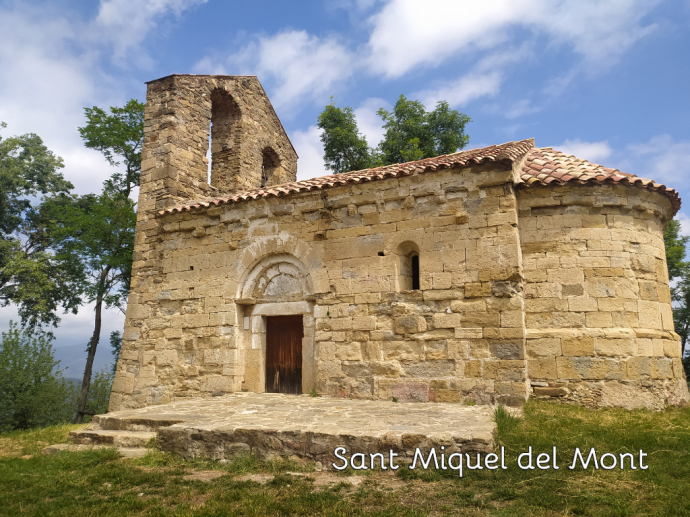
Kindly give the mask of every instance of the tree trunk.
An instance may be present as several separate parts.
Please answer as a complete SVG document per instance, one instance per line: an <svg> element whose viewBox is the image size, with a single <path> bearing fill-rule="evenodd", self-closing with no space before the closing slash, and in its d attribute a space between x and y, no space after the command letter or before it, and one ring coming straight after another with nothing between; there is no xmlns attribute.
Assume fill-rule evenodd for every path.
<svg viewBox="0 0 690 517"><path fill-rule="evenodd" d="M101 327L103 295L102 296L103 289L100 289L97 297L95 311L95 326L93 335L89 344L87 359L82 383L82 387L79 399L75 423L82 423L84 417L86 404L91 380L93 363L98 343L99 343ZM101 275L101 287L104 285L109 269L108 267Z"/></svg>

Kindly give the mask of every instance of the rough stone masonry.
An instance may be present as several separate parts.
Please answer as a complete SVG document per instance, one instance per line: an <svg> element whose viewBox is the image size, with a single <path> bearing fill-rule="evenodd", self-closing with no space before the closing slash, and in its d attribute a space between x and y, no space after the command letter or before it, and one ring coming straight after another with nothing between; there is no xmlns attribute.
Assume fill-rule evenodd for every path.
<svg viewBox="0 0 690 517"><path fill-rule="evenodd" d="M242 391L262 392L279 386L284 364L268 364L267 351L281 340L266 327L277 316L301 316L302 332L297 353L302 392L363 399L521 405L529 396L550 397L587 405L659 408L689 400L678 335L674 331L663 236L664 227L681 205L676 191L652 181L599 166L526 140L417 161L296 182L297 155L256 77L173 75L148 83L144 143L133 274L122 349L111 396L111 411ZM206 157L210 127L212 159L210 182Z"/></svg>

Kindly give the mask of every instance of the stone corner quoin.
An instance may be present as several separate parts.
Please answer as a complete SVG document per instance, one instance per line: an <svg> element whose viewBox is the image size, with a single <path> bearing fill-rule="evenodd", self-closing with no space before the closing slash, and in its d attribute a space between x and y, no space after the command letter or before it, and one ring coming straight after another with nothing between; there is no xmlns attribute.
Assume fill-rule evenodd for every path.
<svg viewBox="0 0 690 517"><path fill-rule="evenodd" d="M256 77L174 75L148 83L140 191L132 281L122 346L111 396L110 411L241 391L264 392L288 374L282 364L272 366L271 317L301 316L302 330L291 372L302 392L363 399L520 405L530 396L570 401L591 407L616 406L658 409L690 400L674 328L663 237L664 226L681 205L676 192L662 185L590 163L525 140L408 163L296 182L297 155ZM206 155L212 130L210 182Z"/></svg>

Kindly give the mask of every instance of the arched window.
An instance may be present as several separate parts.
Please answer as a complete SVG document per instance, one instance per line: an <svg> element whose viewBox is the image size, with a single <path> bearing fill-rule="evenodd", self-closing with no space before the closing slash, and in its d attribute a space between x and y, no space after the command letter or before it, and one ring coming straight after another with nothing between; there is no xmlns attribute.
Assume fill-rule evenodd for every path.
<svg viewBox="0 0 690 517"><path fill-rule="evenodd" d="M420 257L418 245L411 241L405 241L398 246L398 255L400 259L399 267L398 286L399 290L403 291L420 289Z"/></svg>
<svg viewBox="0 0 690 517"><path fill-rule="evenodd" d="M411 270L412 290L420 290L420 279L419 256L416 252L410 255L411 266Z"/></svg>
<svg viewBox="0 0 690 517"><path fill-rule="evenodd" d="M241 113L239 107L228 91L218 89L211 92L211 110L210 145L211 163L210 168L211 172L210 184L221 189L226 188L231 182L233 177L239 174L240 169L239 146Z"/></svg>
<svg viewBox="0 0 690 517"><path fill-rule="evenodd" d="M261 188L275 184L276 184L276 180L275 173L280 165L280 159L276 152L271 147L266 147L263 151L263 155L261 177Z"/></svg>

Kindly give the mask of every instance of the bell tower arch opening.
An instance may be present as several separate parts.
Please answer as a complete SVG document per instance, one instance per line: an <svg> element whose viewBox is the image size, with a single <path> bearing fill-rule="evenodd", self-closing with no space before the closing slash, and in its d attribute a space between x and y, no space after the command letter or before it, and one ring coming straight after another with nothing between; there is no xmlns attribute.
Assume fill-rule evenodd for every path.
<svg viewBox="0 0 690 517"><path fill-rule="evenodd" d="M277 170L280 166L280 159L277 153L270 147L265 147L262 153L262 155L261 188L274 184Z"/></svg>
<svg viewBox="0 0 690 517"><path fill-rule="evenodd" d="M210 175L210 185L225 191L230 184L232 178L238 175L240 171L241 119L241 112L237 103L229 92L219 89L214 89L211 94L210 149L211 158Z"/></svg>

